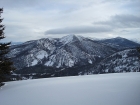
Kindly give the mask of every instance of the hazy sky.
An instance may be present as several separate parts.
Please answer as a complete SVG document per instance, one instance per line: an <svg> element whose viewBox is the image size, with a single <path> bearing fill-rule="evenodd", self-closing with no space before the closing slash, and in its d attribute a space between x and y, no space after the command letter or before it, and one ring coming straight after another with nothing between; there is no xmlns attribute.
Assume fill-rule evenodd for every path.
<svg viewBox="0 0 140 105"><path fill-rule="evenodd" d="M116 37L118 36L131 39L136 39L140 41L140 0L0 0L0 7L4 7L4 14L3 12L2 16L4 19L3 24L6 26L5 33L6 36L5 41L25 41L43 38L48 37L61 37L65 35L72 34L81 35L87 37L103 38Z"/></svg>

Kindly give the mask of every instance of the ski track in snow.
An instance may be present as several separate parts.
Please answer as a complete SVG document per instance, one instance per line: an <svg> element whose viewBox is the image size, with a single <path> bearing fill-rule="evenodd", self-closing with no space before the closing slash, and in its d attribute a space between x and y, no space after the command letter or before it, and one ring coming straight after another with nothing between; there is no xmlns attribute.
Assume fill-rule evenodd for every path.
<svg viewBox="0 0 140 105"><path fill-rule="evenodd" d="M140 105L140 98L139 100L140 94L140 73L136 72L138 73L125 73L105 74L95 75L85 76L69 77L49 78L45 79L27 80L10 82L6 82L6 85L1 88L0 91L0 105Z"/></svg>

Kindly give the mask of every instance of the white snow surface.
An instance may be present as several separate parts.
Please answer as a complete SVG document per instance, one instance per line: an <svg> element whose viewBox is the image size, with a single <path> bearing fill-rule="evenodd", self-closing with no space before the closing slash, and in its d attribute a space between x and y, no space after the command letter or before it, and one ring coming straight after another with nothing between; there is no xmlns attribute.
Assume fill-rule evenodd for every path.
<svg viewBox="0 0 140 105"><path fill-rule="evenodd" d="M36 59L32 62L32 66L36 65L38 62Z"/></svg>
<svg viewBox="0 0 140 105"><path fill-rule="evenodd" d="M91 64L92 64L92 62L89 58L88 62Z"/></svg>
<svg viewBox="0 0 140 105"><path fill-rule="evenodd" d="M138 73L125 73L105 74L95 75L71 77L48 78L46 79L27 80L11 82L6 82L6 85L1 88L0 91L0 105L140 105L140 73L136 72Z"/></svg>
<svg viewBox="0 0 140 105"><path fill-rule="evenodd" d="M70 35L65 36L60 39L60 43L61 42L65 44L72 42L73 38L75 35L74 34L70 34Z"/></svg>
<svg viewBox="0 0 140 105"><path fill-rule="evenodd" d="M45 56L47 58L48 57L48 53L46 51L43 50L39 51L36 55L36 57L39 59L43 59Z"/></svg>

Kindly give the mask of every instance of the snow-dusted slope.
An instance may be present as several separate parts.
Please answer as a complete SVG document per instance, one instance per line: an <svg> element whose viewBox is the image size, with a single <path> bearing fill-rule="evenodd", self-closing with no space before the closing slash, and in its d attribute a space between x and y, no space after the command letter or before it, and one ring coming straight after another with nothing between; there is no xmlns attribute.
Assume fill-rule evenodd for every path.
<svg viewBox="0 0 140 105"><path fill-rule="evenodd" d="M23 77L30 78L31 75L33 79L34 78L44 78L49 77L68 76L81 75L88 74L117 72L124 72L122 71L131 72L140 71L138 66L139 64L138 57L138 53L134 52L135 54L134 56L130 56L133 55L132 53L128 54L130 58L124 56L127 54L127 51L124 51L120 58L116 60L116 56L112 57L109 56L125 48L129 48L138 46L139 44L136 43L123 38L116 38L105 40L99 41L101 40L94 40L90 38L86 38L81 36L72 35L68 35L61 38L43 38L38 40L34 40L23 43L19 45L12 46L10 51L8 55L14 63L15 68L16 67L17 71L14 71L18 74L22 74ZM98 63L107 57L110 57L109 58L114 60L113 62L108 60L108 58L103 63L103 65ZM20 78L22 77L16 76L15 75L10 78Z"/></svg>
<svg viewBox="0 0 140 105"><path fill-rule="evenodd" d="M43 38L43 39L26 42L17 46L12 46L8 56L11 57L14 63L16 68L19 70L23 68L28 67L34 66L40 64L47 67L60 68L72 67L76 65L81 65L94 64L96 61L106 57L115 52L116 50L103 44L95 42L95 41L79 36L71 35L67 35L69 36L65 36L59 39L47 38Z"/></svg>
<svg viewBox="0 0 140 105"><path fill-rule="evenodd" d="M93 68L95 69L90 69L94 72L103 73L107 73L122 72L140 72L140 53L135 49L126 49L128 50L124 50L116 53L108 57L101 61L98 65Z"/></svg>
<svg viewBox="0 0 140 105"><path fill-rule="evenodd" d="M3 105L140 105L140 98L139 100L140 94L140 73L118 73L120 74L115 73L117 74L112 74L92 75L88 76L70 77L53 78L45 79L30 80L22 81L11 82L7 82L5 86L4 85L0 91L0 104Z"/></svg>
<svg viewBox="0 0 140 105"><path fill-rule="evenodd" d="M75 35L71 34L72 35L68 35L61 38L59 42L62 42L63 44L67 44L72 42L76 40L74 39L77 38Z"/></svg>
<svg viewBox="0 0 140 105"><path fill-rule="evenodd" d="M135 42L124 38L118 37L114 38L101 40L97 40L100 42L105 44L114 48L120 49L120 50L128 48L132 48L140 46L140 44L139 44Z"/></svg>

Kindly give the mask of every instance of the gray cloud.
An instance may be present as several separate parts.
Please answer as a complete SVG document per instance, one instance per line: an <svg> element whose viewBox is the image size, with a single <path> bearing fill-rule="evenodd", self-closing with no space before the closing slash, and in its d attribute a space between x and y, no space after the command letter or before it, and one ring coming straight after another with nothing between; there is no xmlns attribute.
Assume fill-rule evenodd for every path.
<svg viewBox="0 0 140 105"><path fill-rule="evenodd" d="M96 26L76 26L78 27L73 26L75 27L70 27L60 28L47 30L45 33L46 35L49 34L74 34L89 33L97 33L108 32L112 31L112 28L110 27Z"/></svg>
<svg viewBox="0 0 140 105"><path fill-rule="evenodd" d="M119 36L126 37L139 37L140 39L140 33L139 35L140 29L140 12L139 14L140 8L140 0L85 0L0 0L0 7L4 7L4 14L3 12L2 16L4 19L3 24L7 26L6 27L5 33L6 37L5 39L11 41L24 41L46 37L45 35L49 36L50 37L62 37L63 35L70 34L78 34L86 36L95 37L115 37L119 35Z"/></svg>
<svg viewBox="0 0 140 105"><path fill-rule="evenodd" d="M10 8L15 9L16 8L23 9L25 6L25 8L29 7L38 6L36 5L42 3L38 0L1 0L0 2L0 6L4 7L5 8Z"/></svg>
<svg viewBox="0 0 140 105"><path fill-rule="evenodd" d="M123 15L120 15L112 16L110 20L107 21L95 22L92 24L97 24L100 25L98 24L102 25L106 25L111 26L115 28L140 28L140 17L139 16L129 15L121 14Z"/></svg>
<svg viewBox="0 0 140 105"><path fill-rule="evenodd" d="M125 30L125 28L140 28L140 17L138 16L124 14L120 15L116 15L111 17L108 21L104 21L94 22L93 25L95 26L80 26L74 27L76 26L70 27L59 28L47 30L45 33L46 35L49 34L81 34L86 33L84 34L89 33L96 33L109 32L113 32L113 30L115 30L120 29Z"/></svg>

